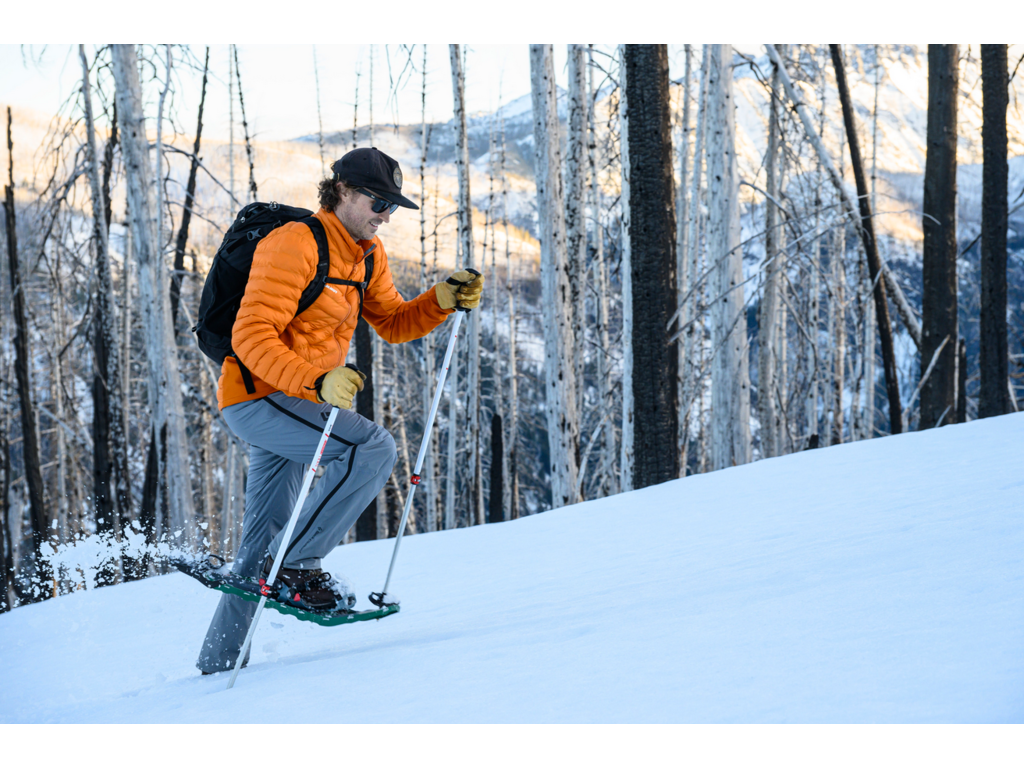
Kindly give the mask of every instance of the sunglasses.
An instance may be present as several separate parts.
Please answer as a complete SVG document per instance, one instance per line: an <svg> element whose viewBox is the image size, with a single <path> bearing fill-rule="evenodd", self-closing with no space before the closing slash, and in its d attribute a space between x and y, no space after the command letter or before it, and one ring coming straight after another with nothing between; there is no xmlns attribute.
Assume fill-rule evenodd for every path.
<svg viewBox="0 0 1024 768"><path fill-rule="evenodd" d="M389 215L394 213L399 206L396 204L376 196L362 188L357 188L357 191L374 201L371 206L371 210L375 213L384 213L386 210Z"/></svg>

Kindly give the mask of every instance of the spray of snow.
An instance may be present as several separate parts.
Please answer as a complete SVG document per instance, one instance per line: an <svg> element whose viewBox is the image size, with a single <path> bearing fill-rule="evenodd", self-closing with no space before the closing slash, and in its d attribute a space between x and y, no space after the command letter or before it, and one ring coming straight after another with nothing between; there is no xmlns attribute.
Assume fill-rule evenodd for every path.
<svg viewBox="0 0 1024 768"><path fill-rule="evenodd" d="M159 562L178 556L193 557L193 553L176 545L164 542L148 543L144 534L128 529L119 540L109 533L90 535L86 534L66 543L55 546L52 552L43 556L56 578L80 584L86 589L95 589L102 574L116 568L125 557L138 561L145 560ZM181 538L181 532L177 531L174 538Z"/></svg>

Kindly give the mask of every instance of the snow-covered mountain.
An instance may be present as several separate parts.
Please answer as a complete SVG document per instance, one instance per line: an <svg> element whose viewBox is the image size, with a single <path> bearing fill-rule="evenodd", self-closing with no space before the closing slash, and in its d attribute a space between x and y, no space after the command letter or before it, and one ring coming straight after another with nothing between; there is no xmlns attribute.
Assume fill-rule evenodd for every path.
<svg viewBox="0 0 1024 768"><path fill-rule="evenodd" d="M879 209L890 212L878 218L881 229L906 239L920 239L920 213L894 215L908 204L920 203L926 148L928 66L926 46L900 45L846 45L851 94L860 123L862 148L867 163L872 157L872 119L875 109L875 78L879 80L877 105L878 119L877 169L882 186ZM737 53L734 68L737 97L737 154L742 177L751 182L764 175L763 158L767 141L767 90L759 78L769 78L771 69L767 54L751 59ZM534 160L531 96L527 93L501 106L494 113L478 113L468 117L470 157L478 173L485 178L491 138L499 140L502 123L505 129L509 171L532 180ZM964 226L973 222L972 205L981 192L970 182L981 162L981 106L980 61L963 46L960 88L959 145ZM831 61L804 55L791 73L815 113L821 102L819 93L800 77L814 78L820 66L824 70L827 82L824 94L825 143L834 157L839 158L845 135ZM409 167L419 163L420 125L411 124L400 126L378 126L376 136L397 132L402 141L390 143L391 148ZM450 122L430 125L430 162L454 163L454 124ZM1008 128L1010 157L1024 155L1024 122L1020 118L1019 107L1011 100ZM1010 189L1015 193L1024 189L1024 165L1011 163ZM486 186L474 177L474 202L486 209ZM338 131L326 137L340 146L351 141L351 131ZM567 115L567 94L559 88L559 113L564 125ZM679 79L672 87L673 102L677 108L683 95ZM607 117L609 86L601 94L599 110ZM369 132L363 127L357 136L364 143ZM315 134L296 140L316 143ZM852 188L852 172L847 159L846 172ZM1024 210L1017 223L1024 229ZM695 66L699 65L699 49L695 56Z"/></svg>
<svg viewBox="0 0 1024 768"><path fill-rule="evenodd" d="M380 622L323 628L267 611L257 631L250 664L229 692L225 674L202 678L193 664L218 594L177 573L119 586L82 591L0 615L0 723L176 722L483 723L873 722L878 723L1021 722L1024 712L1024 527L1020 513L1024 474L1016 447L1024 443L1024 413L795 454L689 478L505 523L417 535L404 542L391 586L403 598L401 613ZM326 559L325 568L348 577L362 596L382 585L394 540L341 546Z"/></svg>

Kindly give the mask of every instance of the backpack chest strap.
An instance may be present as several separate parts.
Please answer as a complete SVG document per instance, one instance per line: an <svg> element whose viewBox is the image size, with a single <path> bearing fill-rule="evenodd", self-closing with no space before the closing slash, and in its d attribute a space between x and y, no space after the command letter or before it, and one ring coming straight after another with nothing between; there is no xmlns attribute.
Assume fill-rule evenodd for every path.
<svg viewBox="0 0 1024 768"><path fill-rule="evenodd" d="M364 262L365 266L364 281L360 281L346 280L338 278L328 277L324 277L324 283L329 284L349 286L357 288L359 296L359 313L357 317L357 323L362 315L364 298L366 289L371 281L373 269L373 257L372 252L367 252Z"/></svg>

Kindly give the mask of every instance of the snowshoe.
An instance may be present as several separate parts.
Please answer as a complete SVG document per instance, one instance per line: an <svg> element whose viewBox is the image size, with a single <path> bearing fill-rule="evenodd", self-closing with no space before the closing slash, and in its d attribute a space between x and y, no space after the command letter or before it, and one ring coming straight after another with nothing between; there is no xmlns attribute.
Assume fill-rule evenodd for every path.
<svg viewBox="0 0 1024 768"><path fill-rule="evenodd" d="M334 595L332 608L315 609L308 603L303 602L301 590L296 595L282 579L278 577L276 591L268 588L262 579L238 576L230 570L230 564L216 555L210 555L207 559L173 558L168 561L173 567L207 587L257 603L262 597L267 596L266 607L302 620L328 626L382 618L400 611L397 604L384 606L373 610L359 611L352 610L355 603L355 597L346 585L321 572Z"/></svg>

